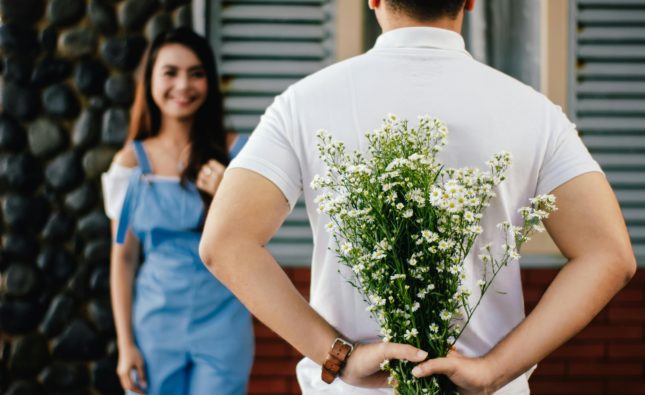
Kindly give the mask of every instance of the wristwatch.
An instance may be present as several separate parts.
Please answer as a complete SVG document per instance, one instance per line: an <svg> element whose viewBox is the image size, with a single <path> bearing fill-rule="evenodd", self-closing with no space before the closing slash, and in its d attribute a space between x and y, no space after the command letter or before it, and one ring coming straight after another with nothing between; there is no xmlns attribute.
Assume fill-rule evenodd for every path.
<svg viewBox="0 0 645 395"><path fill-rule="evenodd" d="M338 375L346 363L348 358L354 349L354 345L348 341L341 338L336 338L331 346L331 349L326 360L323 365L321 378L326 384L331 384Z"/></svg>

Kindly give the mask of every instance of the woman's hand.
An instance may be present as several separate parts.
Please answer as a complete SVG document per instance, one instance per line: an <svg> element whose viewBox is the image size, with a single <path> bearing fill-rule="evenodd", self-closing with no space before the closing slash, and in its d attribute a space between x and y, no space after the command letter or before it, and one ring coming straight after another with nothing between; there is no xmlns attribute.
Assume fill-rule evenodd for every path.
<svg viewBox="0 0 645 395"><path fill-rule="evenodd" d="M119 348L119 354L117 368L117 374L124 390L128 390L140 394L144 394L147 386L143 359L138 349L133 343L132 344ZM136 371L136 383L133 379L132 374L133 370Z"/></svg>
<svg viewBox="0 0 645 395"><path fill-rule="evenodd" d="M196 184L197 188L207 193L213 197L220 183L226 168L222 164L215 160L211 159L202 166L197 176Z"/></svg>

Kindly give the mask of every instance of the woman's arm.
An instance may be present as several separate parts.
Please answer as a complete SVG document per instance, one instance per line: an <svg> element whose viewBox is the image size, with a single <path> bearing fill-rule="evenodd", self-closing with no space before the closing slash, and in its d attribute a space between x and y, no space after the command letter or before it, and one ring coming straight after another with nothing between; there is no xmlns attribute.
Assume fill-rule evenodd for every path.
<svg viewBox="0 0 645 395"><path fill-rule="evenodd" d="M117 342L119 357L117 372L123 388L139 393L143 393L141 387L145 387L144 362L135 344L132 328L132 318L133 289L135 276L140 256L140 247L139 240L128 230L123 244L112 242L110 265L110 286L112 306L117 336ZM136 155L131 145L128 145L115 155L114 162L118 165L131 168L137 165ZM116 218L112 223L112 239L115 240L119 222ZM138 376L138 382L134 383L131 376L132 369L136 369Z"/></svg>

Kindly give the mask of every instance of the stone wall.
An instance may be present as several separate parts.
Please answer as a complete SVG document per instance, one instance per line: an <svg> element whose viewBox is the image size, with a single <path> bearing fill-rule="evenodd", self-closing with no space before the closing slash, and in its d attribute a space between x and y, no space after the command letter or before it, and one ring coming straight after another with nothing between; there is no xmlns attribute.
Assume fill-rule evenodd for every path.
<svg viewBox="0 0 645 395"><path fill-rule="evenodd" d="M133 74L151 37L174 26L191 24L190 0L0 0L0 66L2 70L0 128L0 195L2 250L0 254L0 392L8 395L58 393L89 394L121 393L115 374L116 358L115 335L109 301L109 263L110 235L109 222L103 213L100 188L100 176L125 138L135 83Z"/></svg>

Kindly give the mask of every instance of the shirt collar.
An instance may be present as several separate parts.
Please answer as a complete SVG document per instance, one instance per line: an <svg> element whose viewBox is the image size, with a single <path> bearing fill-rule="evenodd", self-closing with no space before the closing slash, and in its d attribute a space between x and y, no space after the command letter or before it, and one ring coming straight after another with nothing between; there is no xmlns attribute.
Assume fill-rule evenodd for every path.
<svg viewBox="0 0 645 395"><path fill-rule="evenodd" d="M377 39L373 49L408 48L431 48L456 51L468 54L465 48L465 44L462 36L454 31L439 28L429 27L406 27L392 30L382 34Z"/></svg>

